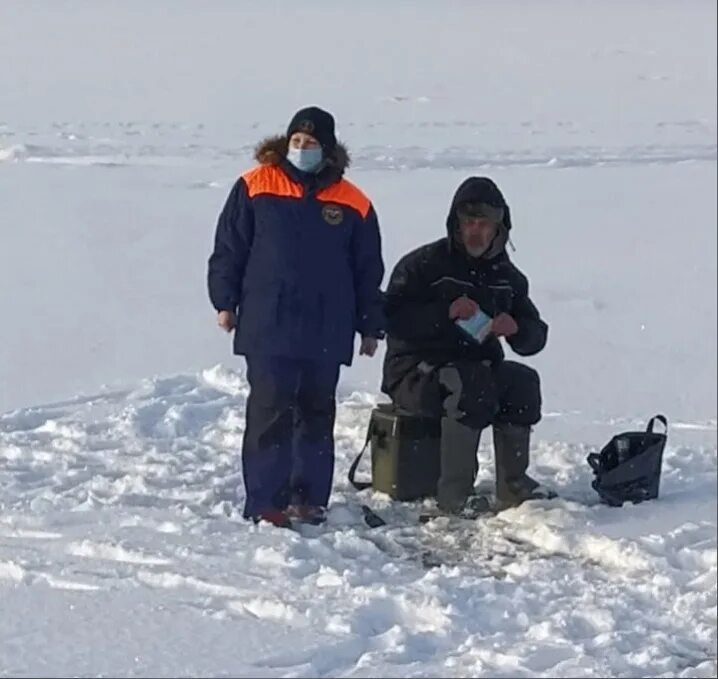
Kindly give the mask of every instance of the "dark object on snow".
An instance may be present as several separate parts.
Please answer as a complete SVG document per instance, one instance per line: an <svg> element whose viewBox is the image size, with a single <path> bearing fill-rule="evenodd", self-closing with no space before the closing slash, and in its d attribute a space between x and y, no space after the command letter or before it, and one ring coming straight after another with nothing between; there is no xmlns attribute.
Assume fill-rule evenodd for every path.
<svg viewBox="0 0 718 679"><path fill-rule="evenodd" d="M361 504L361 508L366 525L370 528L378 528L386 525L386 521L375 512L371 508L366 505Z"/></svg>
<svg viewBox="0 0 718 679"><path fill-rule="evenodd" d="M413 415L390 404L381 404L372 411L365 446L351 465L348 476L350 483L358 490L369 488L386 493L395 500L408 501L435 496L440 472L440 443L441 429L439 420ZM372 482L355 481L355 477L358 465L367 446L371 446Z"/></svg>
<svg viewBox="0 0 718 679"><path fill-rule="evenodd" d="M625 502L637 503L658 497L663 453L667 439L668 424L664 415L657 415L649 421L646 432L627 432L614 436L608 444L598 453L591 453L586 459L596 475L592 485L604 502L612 506L620 506ZM653 430L656 419L664 425L666 433L657 433Z"/></svg>

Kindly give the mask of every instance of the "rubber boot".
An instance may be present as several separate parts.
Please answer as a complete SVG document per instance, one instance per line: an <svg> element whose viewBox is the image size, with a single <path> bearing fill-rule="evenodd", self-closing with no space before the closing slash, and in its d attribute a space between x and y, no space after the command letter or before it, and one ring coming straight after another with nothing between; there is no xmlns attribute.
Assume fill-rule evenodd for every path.
<svg viewBox="0 0 718 679"><path fill-rule="evenodd" d="M501 509L518 505L527 500L555 497L554 493L543 488L526 473L529 463L530 436L531 430L530 426L501 423L493 426L496 476L496 493L497 507Z"/></svg>
<svg viewBox="0 0 718 679"><path fill-rule="evenodd" d="M472 491L478 470L477 453L481 430L470 427L461 423L453 418L443 417L441 423L441 441L440 445L441 471L437 488L437 504L440 510L451 513L459 513L464 507Z"/></svg>

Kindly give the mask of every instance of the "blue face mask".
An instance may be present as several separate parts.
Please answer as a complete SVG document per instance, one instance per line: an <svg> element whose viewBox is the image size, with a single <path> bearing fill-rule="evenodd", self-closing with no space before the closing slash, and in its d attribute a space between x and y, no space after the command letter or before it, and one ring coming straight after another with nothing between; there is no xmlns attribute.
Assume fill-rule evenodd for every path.
<svg viewBox="0 0 718 679"><path fill-rule="evenodd" d="M323 159L322 147L314 148L301 149L297 148L289 148L287 154L287 160L299 170L305 172L313 172L318 169Z"/></svg>

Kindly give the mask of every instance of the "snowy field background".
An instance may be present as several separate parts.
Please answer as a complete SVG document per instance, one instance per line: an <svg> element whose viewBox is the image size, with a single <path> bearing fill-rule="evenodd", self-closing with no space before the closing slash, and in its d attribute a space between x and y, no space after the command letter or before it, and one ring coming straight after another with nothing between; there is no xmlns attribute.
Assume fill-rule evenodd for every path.
<svg viewBox="0 0 718 679"><path fill-rule="evenodd" d="M474 676L714 676L716 672L716 6L708 0L679 2L318 2L52 2L0 0L0 428L0 675L31 675ZM330 529L304 536L244 524L232 510L246 391L242 361L231 357L229 339L218 331L205 291L206 263L217 213L259 138L282 130L293 110L313 102L332 110L355 160L350 176L373 198L382 224L387 270L409 249L441 235L449 201L457 184L469 174L488 174L498 182L513 207L515 260L532 280L532 295L551 327L548 348L531 361L543 374L545 418L537 428L532 467L538 479L559 489L564 499L530 504L457 532L411 525L415 509L366 493L363 499L392 519L392 527L366 533L344 478L378 394L381 360L359 359L343 373L337 433L339 461ZM618 510L597 505L584 456L620 430L642 426L657 411L671 421L660 501ZM480 447L480 484L493 478L488 435ZM417 555L429 548L447 557L447 566L427 570Z"/></svg>

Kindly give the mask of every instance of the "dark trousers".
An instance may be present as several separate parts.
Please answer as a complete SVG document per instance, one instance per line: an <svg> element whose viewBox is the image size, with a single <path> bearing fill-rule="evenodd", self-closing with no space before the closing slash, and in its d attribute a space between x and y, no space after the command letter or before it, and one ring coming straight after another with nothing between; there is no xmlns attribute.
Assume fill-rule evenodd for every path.
<svg viewBox="0 0 718 679"><path fill-rule="evenodd" d="M528 366L508 360L492 366L476 362L457 361L446 365L436 366L420 365L410 374L406 376L391 395L393 402L408 411L431 417L450 417L474 429L481 430L493 424L535 425L541 418L541 407L542 403L539 374Z"/></svg>
<svg viewBox="0 0 718 679"><path fill-rule="evenodd" d="M335 394L339 375L339 365L276 357L247 356L247 375L250 387L246 415L246 426L242 454L242 463L246 495L244 515L247 519L263 512L284 509L290 504L303 504L326 507L330 496L334 467L334 444L333 431L336 408Z"/></svg>
<svg viewBox="0 0 718 679"><path fill-rule="evenodd" d="M517 426L527 431L529 426L539 422L541 415L541 396L539 375L532 368L512 361L504 361L494 367L475 362L455 362L440 366L419 365L416 370L402 381L392 397L394 403L409 411L441 419L441 474L438 482L437 499L440 506L451 511L460 509L472 489L478 469L476 454L481 430L492 424L497 427L504 425ZM497 458L497 480L502 468L512 461ZM528 465L528 434L525 447L522 464Z"/></svg>

